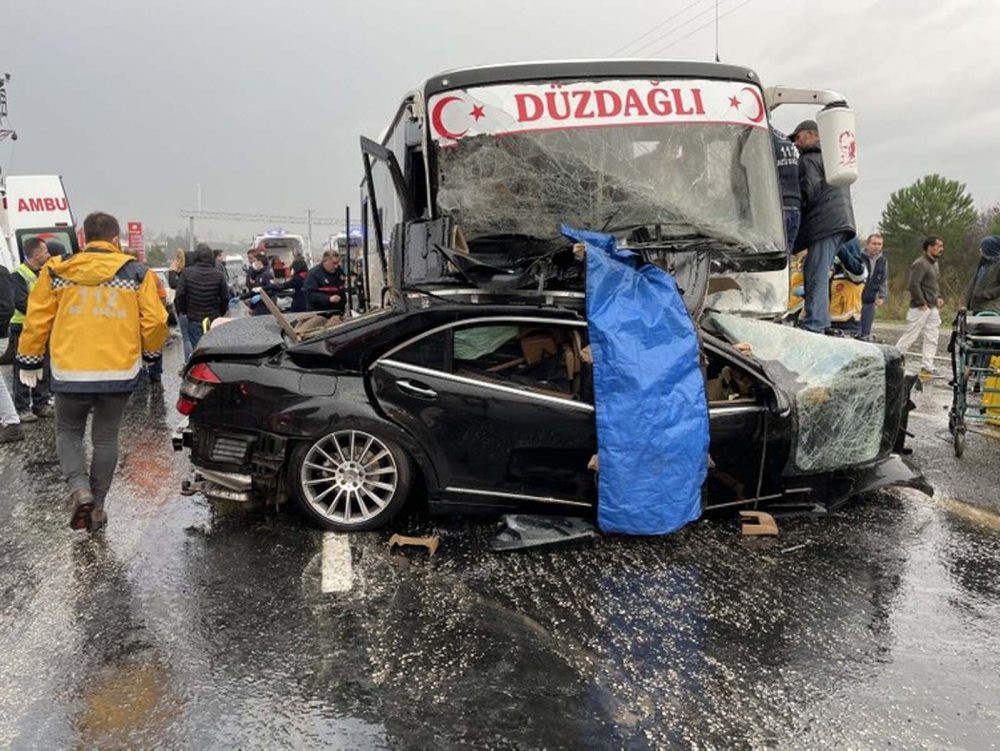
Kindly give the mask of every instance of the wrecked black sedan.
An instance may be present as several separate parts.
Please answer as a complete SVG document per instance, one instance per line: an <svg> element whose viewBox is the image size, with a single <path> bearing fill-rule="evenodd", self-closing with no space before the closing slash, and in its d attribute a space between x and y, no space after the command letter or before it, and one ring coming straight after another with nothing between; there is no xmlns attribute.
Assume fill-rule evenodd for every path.
<svg viewBox="0 0 1000 751"><path fill-rule="evenodd" d="M728 65L646 60L618 60L512 64L454 71L430 78L405 96L381 140L361 139L364 300L384 308L342 321L321 316L258 318L228 322L206 334L187 366L178 408L191 419L178 444L190 446L196 486L210 497L276 502L292 496L317 523L333 530L370 529L386 523L412 495L426 496L432 511L540 512L587 515L595 511L600 483L619 475L615 501L627 506L673 488L640 465L679 468L688 508L831 508L857 492L895 484L928 487L898 454L908 399L901 356L895 349L808 334L767 320L786 313L788 294L788 260L769 124L770 110L786 101L827 104L817 115L826 153L835 154L852 118L837 92L764 89L754 71ZM698 384L672 411L650 408L651 420L619 421L614 452L618 462L593 461L609 444L597 434L608 392L595 394L595 375L626 360L594 356L609 334L595 325L594 309L629 295L595 292L590 251L569 239L564 226L601 235L638 265L635 274L657 282L684 330L685 378ZM677 350L677 331L655 329L642 336L624 324L611 334L642 373L644 352ZM847 185L857 174L853 151L827 166L827 178ZM639 392L618 389L620 402L672 392L676 382L665 375ZM698 442L673 435L670 419L680 423L697 411ZM681 447L698 458L696 462L672 464ZM627 486L631 478L646 483L643 493Z"/></svg>
<svg viewBox="0 0 1000 751"><path fill-rule="evenodd" d="M190 417L181 442L190 448L200 488L208 497L277 502L292 496L315 523L333 530L368 530L388 523L411 495L425 496L433 512L509 512L590 515L597 506L597 486L592 459L598 451L586 321L572 310L552 306L436 304L421 308L381 310L344 323L306 316L283 331L277 320L259 317L236 320L208 332L186 371L178 408ZM768 336L798 335L824 343L824 339L770 323L723 317L705 326L702 348L710 415L710 469L703 495L704 508L831 507L856 493L895 484L927 489L920 475L893 451L907 407L901 356L891 348L830 340L831 345L861 346L868 360L843 356L840 366L824 365L824 377L767 368L767 363L734 348L734 338L768 355ZM858 415L877 422L869 437L858 435ZM876 395L859 393L857 379L870 379L867 385Z"/></svg>

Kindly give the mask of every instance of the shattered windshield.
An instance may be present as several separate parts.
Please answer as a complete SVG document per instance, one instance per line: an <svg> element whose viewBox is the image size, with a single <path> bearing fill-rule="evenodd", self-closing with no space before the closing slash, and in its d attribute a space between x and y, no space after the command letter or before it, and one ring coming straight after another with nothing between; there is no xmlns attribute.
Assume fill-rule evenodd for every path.
<svg viewBox="0 0 1000 751"><path fill-rule="evenodd" d="M622 237L643 226L655 238L706 235L762 252L782 248L783 233L771 142L758 90L718 81L671 83L642 81L585 82L486 87L432 97L428 106L437 150L437 206L458 221L467 239L495 236L558 237L560 224L618 233Z"/></svg>

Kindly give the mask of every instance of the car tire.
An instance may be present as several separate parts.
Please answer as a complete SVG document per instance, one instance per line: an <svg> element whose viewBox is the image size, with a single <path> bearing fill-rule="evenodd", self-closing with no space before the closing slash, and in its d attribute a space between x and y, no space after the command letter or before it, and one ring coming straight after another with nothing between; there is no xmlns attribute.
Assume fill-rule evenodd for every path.
<svg viewBox="0 0 1000 751"><path fill-rule="evenodd" d="M334 531L366 531L384 526L401 510L409 495L412 473L408 456L396 442L379 432L352 428L345 428L299 444L293 452L288 475L294 496L307 517L323 528Z"/></svg>

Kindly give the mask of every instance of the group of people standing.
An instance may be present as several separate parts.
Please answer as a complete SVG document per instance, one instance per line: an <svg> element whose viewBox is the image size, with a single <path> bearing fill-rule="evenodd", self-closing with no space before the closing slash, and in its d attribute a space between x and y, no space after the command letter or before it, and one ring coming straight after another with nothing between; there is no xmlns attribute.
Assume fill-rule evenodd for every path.
<svg viewBox="0 0 1000 751"><path fill-rule="evenodd" d="M854 336L869 339L878 308L884 305L888 297L888 262L884 254L884 239L879 233L869 234L863 248L858 238L849 187L831 186L826 180L817 122L805 119L786 139L779 131L773 131L788 246L802 269L802 286L793 285L792 295L805 299L798 326L818 334L836 330ZM908 285L910 301L906 330L895 346L904 352L922 338L921 379L929 379L933 372L941 319L940 271L938 261L944 251L944 244L940 237L930 236L923 241L923 253L911 266ZM983 247L983 262L977 275L985 291L1000 271L1000 264L987 275L987 257L991 254L1000 259L1000 239L986 238ZM970 287L967 304L973 310L983 307L982 300L973 301L973 291ZM994 285L1000 297L1000 277Z"/></svg>
<svg viewBox="0 0 1000 751"><path fill-rule="evenodd" d="M251 296L248 301L252 315L265 315L268 311L259 293L264 292L271 296L285 290L293 290L290 312L325 311L343 314L346 308L346 283L339 253L332 250L325 251L319 264L310 269L303 257L297 256L292 262L289 273L282 277L276 275L273 266L267 262L266 252L262 249L253 249L248 254L249 265L245 282Z"/></svg>
<svg viewBox="0 0 1000 751"><path fill-rule="evenodd" d="M851 335L869 337L877 308L887 299L888 265L882 252L883 240L880 234L869 235L863 249L858 238L849 187L829 185L826 179L817 121L805 119L787 138L776 130L772 130L776 155L788 247L802 267L802 284L792 292L805 300L798 326L818 334L836 328Z"/></svg>

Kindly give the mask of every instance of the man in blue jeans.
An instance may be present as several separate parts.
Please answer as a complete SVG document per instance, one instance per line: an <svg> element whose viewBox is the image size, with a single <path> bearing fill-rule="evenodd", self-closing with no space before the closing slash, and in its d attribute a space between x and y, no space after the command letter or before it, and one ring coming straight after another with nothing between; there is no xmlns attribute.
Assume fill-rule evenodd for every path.
<svg viewBox="0 0 1000 751"><path fill-rule="evenodd" d="M199 244L196 248L192 264L185 266L179 277L175 300L175 306L179 314L186 315L190 340L192 349L196 349L205 329L205 320L209 323L227 312L229 300L229 288L224 272L215 265L212 248L204 244Z"/></svg>
<svg viewBox="0 0 1000 751"><path fill-rule="evenodd" d="M837 251L841 245L856 236L855 222L849 188L829 185L826 181L817 123L807 119L797 126L790 137L800 153L799 172L802 199L801 222L794 250L808 249L804 264L804 283L805 311L799 326L814 333L822 333L830 328L829 299L830 274Z"/></svg>

